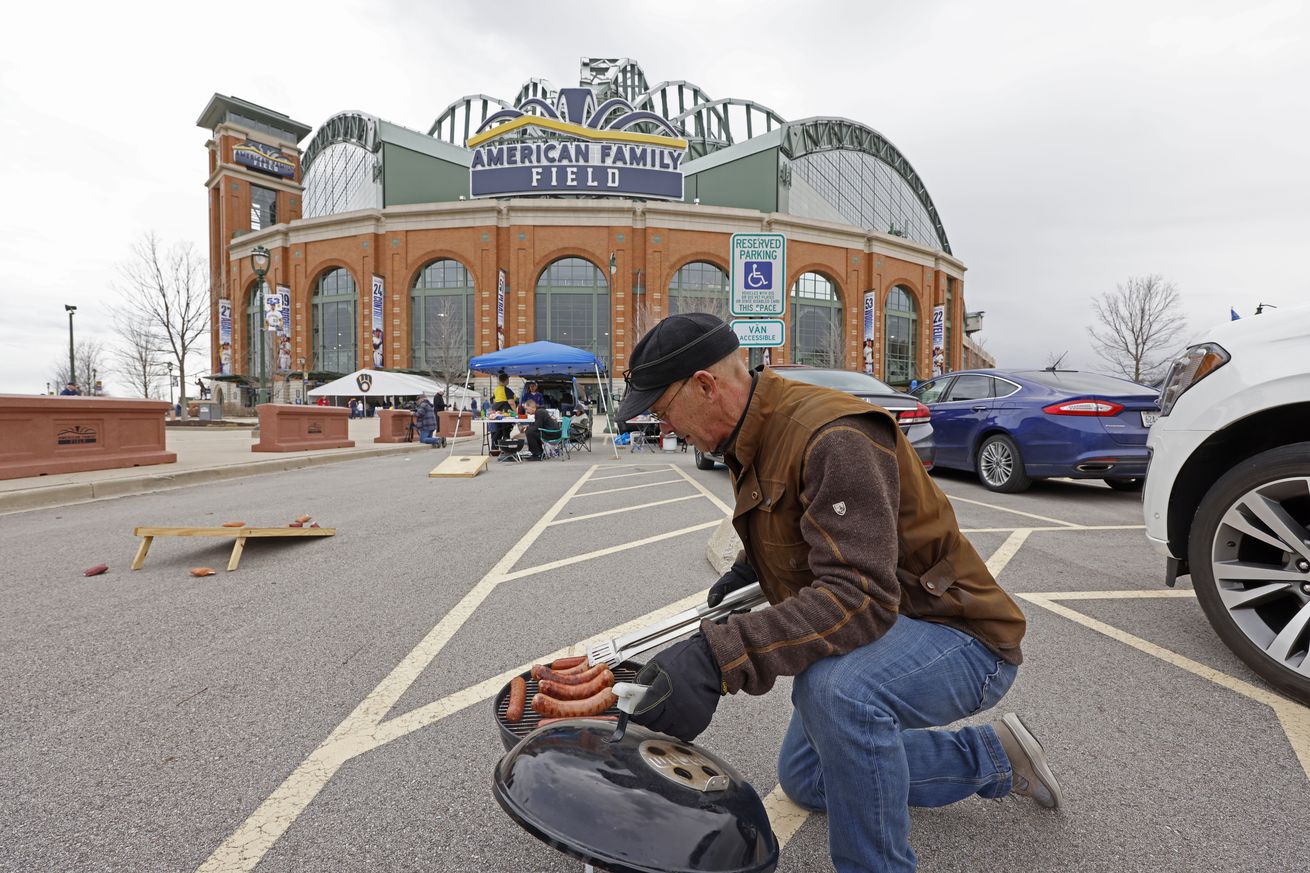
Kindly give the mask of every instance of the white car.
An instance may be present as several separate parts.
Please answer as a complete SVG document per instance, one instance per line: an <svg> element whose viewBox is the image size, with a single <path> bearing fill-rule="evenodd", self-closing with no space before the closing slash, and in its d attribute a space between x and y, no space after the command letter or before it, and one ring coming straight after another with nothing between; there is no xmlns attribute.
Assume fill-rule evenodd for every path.
<svg viewBox="0 0 1310 873"><path fill-rule="evenodd" d="M1143 496L1147 538L1167 559L1166 585L1174 585L1177 577L1190 574L1197 597L1214 629L1229 648L1269 682L1304 703L1310 703L1310 306L1275 310L1215 328L1175 360L1160 395L1161 415L1147 438L1151 459Z"/></svg>

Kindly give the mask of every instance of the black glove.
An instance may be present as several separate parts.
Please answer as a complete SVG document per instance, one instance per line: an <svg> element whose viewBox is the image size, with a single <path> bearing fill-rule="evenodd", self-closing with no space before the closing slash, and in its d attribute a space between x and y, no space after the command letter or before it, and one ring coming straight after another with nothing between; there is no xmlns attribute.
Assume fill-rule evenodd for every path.
<svg viewBox="0 0 1310 873"><path fill-rule="evenodd" d="M723 692L720 670L706 640L699 633L685 641L677 643L655 656L637 675L635 683L650 686L631 717L632 721L690 743L709 725Z"/></svg>
<svg viewBox="0 0 1310 873"><path fill-rule="evenodd" d="M718 606L729 593L757 582L758 579L752 567L744 561L737 561L710 589L707 596L707 605L711 608Z"/></svg>

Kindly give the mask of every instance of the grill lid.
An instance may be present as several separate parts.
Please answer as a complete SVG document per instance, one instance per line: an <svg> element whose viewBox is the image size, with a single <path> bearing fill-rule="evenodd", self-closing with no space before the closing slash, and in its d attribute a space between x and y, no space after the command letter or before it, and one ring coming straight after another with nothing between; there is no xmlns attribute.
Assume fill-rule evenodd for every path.
<svg viewBox="0 0 1310 873"><path fill-rule="evenodd" d="M494 773L494 795L506 812L530 833L562 852L612 873L771 873L777 864L779 848L758 794L732 767L705 750L630 723L622 740L613 744L605 742L614 731L614 723L580 720L550 725L533 732L502 758Z"/></svg>

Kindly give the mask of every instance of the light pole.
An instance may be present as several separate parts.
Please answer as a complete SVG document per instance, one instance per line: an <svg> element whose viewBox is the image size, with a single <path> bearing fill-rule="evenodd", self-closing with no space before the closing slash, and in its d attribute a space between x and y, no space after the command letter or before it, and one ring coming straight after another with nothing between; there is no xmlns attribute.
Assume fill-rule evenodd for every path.
<svg viewBox="0 0 1310 873"><path fill-rule="evenodd" d="M69 381L75 384L77 381L75 369L74 346L73 315L78 308L74 305L66 305L64 307L68 314L69 322Z"/></svg>
<svg viewBox="0 0 1310 873"><path fill-rule="evenodd" d="M174 403L173 402L173 363L170 361L166 364L168 372L168 385L170 394L169 401L169 410L172 411Z"/></svg>
<svg viewBox="0 0 1310 873"><path fill-rule="evenodd" d="M264 283L270 260L269 253L262 245L253 247L250 256L250 265L257 278L256 285L259 295L262 325L267 327L266 298L264 290ZM271 401L271 388L269 384L269 370L266 355L260 354L261 385L266 402ZM264 345L264 330L261 326L260 333L260 345Z"/></svg>
<svg viewBox="0 0 1310 873"><path fill-rule="evenodd" d="M305 357L299 357L298 361L302 374L302 393L301 391L302 404L308 405L307 387L308 378Z"/></svg>

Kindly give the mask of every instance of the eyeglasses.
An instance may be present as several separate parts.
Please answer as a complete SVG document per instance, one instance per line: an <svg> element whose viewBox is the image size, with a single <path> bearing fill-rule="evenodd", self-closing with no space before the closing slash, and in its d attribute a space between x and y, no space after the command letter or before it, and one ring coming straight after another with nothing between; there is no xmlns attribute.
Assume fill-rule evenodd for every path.
<svg viewBox="0 0 1310 873"><path fill-rule="evenodd" d="M663 410L658 412L652 408L651 412L654 417L663 420L667 420L667 413L683 389L690 380L690 376L683 380L682 384L665 405Z"/></svg>

